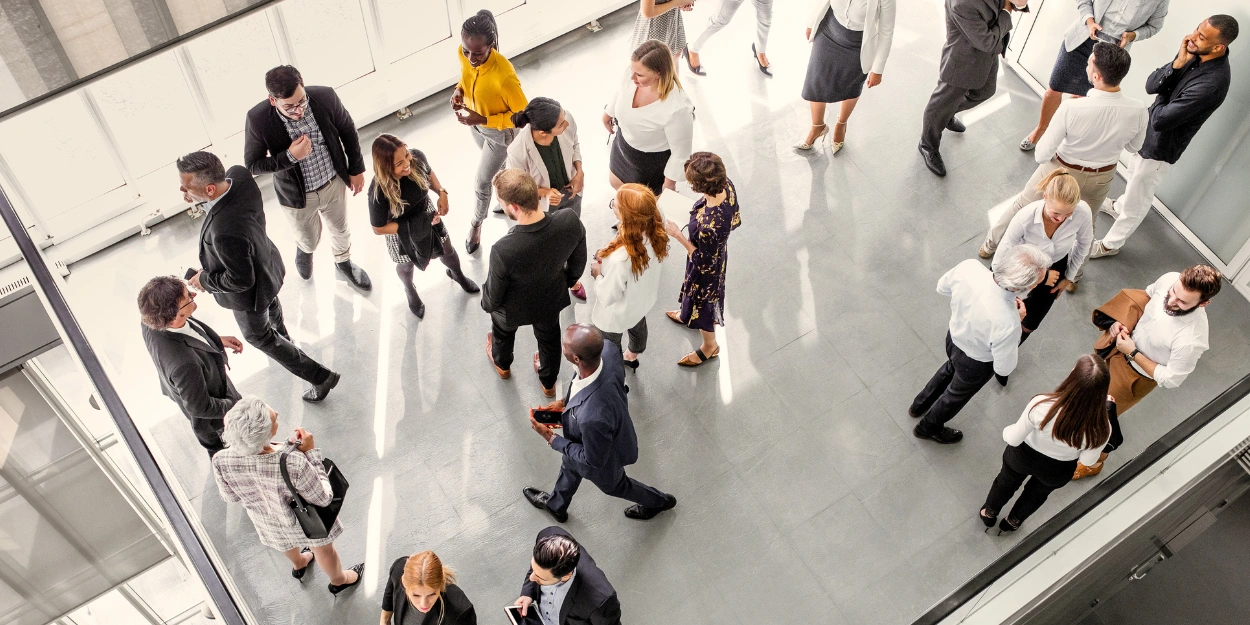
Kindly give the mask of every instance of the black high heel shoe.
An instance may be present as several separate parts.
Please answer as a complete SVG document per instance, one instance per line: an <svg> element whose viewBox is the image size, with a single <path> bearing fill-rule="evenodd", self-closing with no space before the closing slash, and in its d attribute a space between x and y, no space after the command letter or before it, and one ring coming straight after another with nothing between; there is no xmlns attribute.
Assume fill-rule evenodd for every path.
<svg viewBox="0 0 1250 625"><path fill-rule="evenodd" d="M707 76L701 65L697 66L693 65L690 60L689 56L688 49L682 49L682 55L685 59L688 67L690 71L696 75L703 76Z"/></svg>
<svg viewBox="0 0 1250 625"><path fill-rule="evenodd" d="M1023 521L1020 521L1013 524L1008 517L1001 520L998 526L1000 535L1018 530Z"/></svg>
<svg viewBox="0 0 1250 625"><path fill-rule="evenodd" d="M623 360L623 365L635 371L638 369L639 364L637 360Z"/></svg>
<svg viewBox="0 0 1250 625"><path fill-rule="evenodd" d="M994 526L997 521L997 514L986 515L987 508L982 508L978 513L979 518L986 527L988 533L988 529Z"/></svg>
<svg viewBox="0 0 1250 625"><path fill-rule="evenodd" d="M751 48L753 55L754 60L756 61L759 68L762 73L770 77L774 76L770 72L770 66L765 66L759 59L758 53L756 51L756 47L754 43L752 43Z"/></svg>
<svg viewBox="0 0 1250 625"><path fill-rule="evenodd" d="M315 554L305 566L299 569L292 568L291 574L293 578L301 581L306 573L315 561ZM301 554L310 552L310 548L304 547L300 552Z"/></svg>
<svg viewBox="0 0 1250 625"><path fill-rule="evenodd" d="M336 596L341 592L357 585L363 580L364 563L360 563L348 569L357 573L357 580L349 583L340 585L328 584L328 589L331 594Z"/></svg>

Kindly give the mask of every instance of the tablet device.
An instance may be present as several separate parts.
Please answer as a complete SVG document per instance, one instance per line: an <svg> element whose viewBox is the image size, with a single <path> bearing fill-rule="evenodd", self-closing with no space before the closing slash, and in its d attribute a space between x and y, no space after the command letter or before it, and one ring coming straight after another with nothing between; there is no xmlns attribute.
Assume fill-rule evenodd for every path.
<svg viewBox="0 0 1250 625"><path fill-rule="evenodd" d="M660 210L663 217L676 223L681 227L690 221L690 214L694 204L698 198L688 196L670 189L665 189L657 199L657 206Z"/></svg>
<svg viewBox="0 0 1250 625"><path fill-rule="evenodd" d="M1098 41L1116 45L1118 46L1120 42L1120 38L1107 34L1102 31L1097 31L1095 34Z"/></svg>
<svg viewBox="0 0 1250 625"><path fill-rule="evenodd" d="M525 625L525 617L521 616L520 607L513 605L504 607L505 612L508 616L510 625Z"/></svg>
<svg viewBox="0 0 1250 625"><path fill-rule="evenodd" d="M538 409L532 409L532 415L534 420L541 424L553 427L560 427L562 424L562 412Z"/></svg>
<svg viewBox="0 0 1250 625"><path fill-rule="evenodd" d="M189 280L197 274L198 270L194 268L188 268L184 276L184 280Z"/></svg>

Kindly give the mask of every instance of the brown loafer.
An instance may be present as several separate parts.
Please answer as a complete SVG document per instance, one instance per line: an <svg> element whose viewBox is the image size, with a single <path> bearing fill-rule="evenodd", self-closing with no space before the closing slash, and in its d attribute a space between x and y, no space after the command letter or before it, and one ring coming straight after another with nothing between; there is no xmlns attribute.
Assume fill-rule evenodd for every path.
<svg viewBox="0 0 1250 625"><path fill-rule="evenodd" d="M704 354L700 347L684 357L677 363L682 366L693 367L698 366L713 358L717 358L719 354L719 349L710 355Z"/></svg>
<svg viewBox="0 0 1250 625"><path fill-rule="evenodd" d="M511 375L510 370L498 368L493 359L493 335L489 331L486 336L486 355L494 368L501 379L509 379Z"/></svg>

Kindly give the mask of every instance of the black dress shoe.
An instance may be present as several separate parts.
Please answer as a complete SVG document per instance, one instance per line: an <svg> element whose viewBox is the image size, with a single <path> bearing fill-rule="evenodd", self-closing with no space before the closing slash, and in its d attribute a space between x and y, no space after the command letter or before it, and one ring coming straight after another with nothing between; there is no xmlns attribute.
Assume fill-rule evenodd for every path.
<svg viewBox="0 0 1250 625"><path fill-rule="evenodd" d="M295 256L295 264L297 271L301 278L306 279L310 279L312 274L313 256L311 253L306 253L297 248Z"/></svg>
<svg viewBox="0 0 1250 625"><path fill-rule="evenodd" d="M535 507L545 511L550 514L560 523L565 523L568 519L568 513L558 513L550 509L547 505L550 496L548 493L532 487L527 487L523 489L523 494L527 500Z"/></svg>
<svg viewBox="0 0 1250 625"><path fill-rule="evenodd" d="M944 426L935 433L928 433L922 430L923 421L913 429L913 433L917 438L928 439L941 444L950 444L957 443L962 440L963 436L962 431Z"/></svg>
<svg viewBox="0 0 1250 625"><path fill-rule="evenodd" d="M908 407L908 415L913 418L920 418L924 416L924 412L916 412L913 407Z"/></svg>
<svg viewBox="0 0 1250 625"><path fill-rule="evenodd" d="M942 177L946 176L946 169L942 158L939 151L935 150L931 150L923 146L919 146L919 151L922 155L926 166L930 171L937 175Z"/></svg>
<svg viewBox="0 0 1250 625"><path fill-rule="evenodd" d="M492 209L492 213L497 214L503 214L504 210L500 204L496 203L493 207Z"/></svg>
<svg viewBox="0 0 1250 625"><path fill-rule="evenodd" d="M958 133L962 133L966 131L966 127L961 121L954 117L952 117L945 127L948 130Z"/></svg>
<svg viewBox="0 0 1250 625"><path fill-rule="evenodd" d="M317 403L323 401L328 394L338 383L341 375L335 372L331 372L329 376L321 383L315 385L306 391L302 396L302 400L312 403Z"/></svg>
<svg viewBox="0 0 1250 625"><path fill-rule="evenodd" d="M354 581L343 585L328 584L328 590L332 595L336 595L345 590L359 584L363 578L364 563L359 563L348 569L357 573L357 579Z"/></svg>
<svg viewBox="0 0 1250 625"><path fill-rule="evenodd" d="M1008 384L1009 378L1008 376L1002 375L995 373L994 378L1000 385L1004 387Z"/></svg>
<svg viewBox="0 0 1250 625"><path fill-rule="evenodd" d="M336 263L336 267L340 273L346 277L353 285L362 290L367 291L371 290L371 280L365 271L357 265L348 260Z"/></svg>
<svg viewBox="0 0 1250 625"><path fill-rule="evenodd" d="M677 500L673 495L668 495L666 502L661 508L649 508L636 504L625 510L624 513L627 518L638 520L648 520L665 511L673 509L677 504Z"/></svg>

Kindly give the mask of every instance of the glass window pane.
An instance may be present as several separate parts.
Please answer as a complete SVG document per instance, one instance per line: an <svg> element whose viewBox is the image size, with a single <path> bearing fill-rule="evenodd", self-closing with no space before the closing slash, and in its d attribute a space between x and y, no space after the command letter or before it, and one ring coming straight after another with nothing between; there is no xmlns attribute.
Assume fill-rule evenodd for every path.
<svg viewBox="0 0 1250 625"><path fill-rule="evenodd" d="M129 588L164 621L169 622L195 607L202 602L201 591L196 581L192 580L185 568L177 559L171 557L128 583Z"/></svg>
<svg viewBox="0 0 1250 625"><path fill-rule="evenodd" d="M78 76L86 76L123 60L129 56L127 50L104 0L76 0L72 2L43 2L39 3L54 31L57 39L69 58Z"/></svg>
<svg viewBox="0 0 1250 625"><path fill-rule="evenodd" d="M266 97L263 78L265 72L280 64L278 53L266 15L261 11L191 41L188 46L195 72L199 79L211 109L218 137L237 133L243 131L246 111Z"/></svg>
<svg viewBox="0 0 1250 625"><path fill-rule="evenodd" d="M357 0L291 0L281 5L282 14L291 40L296 63L307 85L341 86L373 71L374 67L360 5Z"/></svg>
<svg viewBox="0 0 1250 625"><path fill-rule="evenodd" d="M112 590L70 614L69 617L75 625L140 625L149 621L116 590Z"/></svg>
<svg viewBox="0 0 1250 625"><path fill-rule="evenodd" d="M445 0L378 0L383 26L388 62L394 62L452 36Z"/></svg>
<svg viewBox="0 0 1250 625"><path fill-rule="evenodd" d="M526 4L525 0L482 0L477 3L478 7L490 10L497 17L503 13ZM466 5L466 16L477 10L469 11L470 7Z"/></svg>

